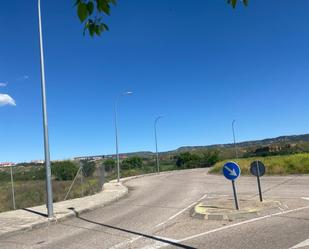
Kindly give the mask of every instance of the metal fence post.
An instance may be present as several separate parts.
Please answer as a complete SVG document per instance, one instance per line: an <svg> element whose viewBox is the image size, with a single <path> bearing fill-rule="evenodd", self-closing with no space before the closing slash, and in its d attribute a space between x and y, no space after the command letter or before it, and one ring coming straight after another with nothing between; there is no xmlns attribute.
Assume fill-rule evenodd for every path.
<svg viewBox="0 0 309 249"><path fill-rule="evenodd" d="M14 186L13 171L13 167L11 164L10 169L11 183L12 199L13 207L14 211L16 209L15 196Z"/></svg>

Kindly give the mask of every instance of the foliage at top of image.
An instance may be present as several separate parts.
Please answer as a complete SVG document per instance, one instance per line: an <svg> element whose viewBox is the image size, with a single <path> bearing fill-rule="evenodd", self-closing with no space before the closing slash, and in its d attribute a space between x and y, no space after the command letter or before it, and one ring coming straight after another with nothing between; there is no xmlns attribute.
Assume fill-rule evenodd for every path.
<svg viewBox="0 0 309 249"><path fill-rule="evenodd" d="M105 15L109 16L111 11L111 5L116 5L118 0L76 0L75 5L77 9L77 14L81 23L84 23L84 29L83 34L85 35L88 30L91 37L95 36L95 35L99 36L104 32L109 30L108 25L102 20ZM227 3L231 5L234 9L238 2L242 2L245 6L249 6L248 5L249 0L227 0Z"/></svg>
<svg viewBox="0 0 309 249"><path fill-rule="evenodd" d="M99 36L99 35L105 31L108 31L109 29L107 25L103 20L103 16L106 15L110 15L111 4L112 5L116 5L116 0L76 0L75 4L77 9L77 14L81 23L84 23L84 34L85 36L87 30L92 38L95 35Z"/></svg>
<svg viewBox="0 0 309 249"><path fill-rule="evenodd" d="M242 2L245 6L249 6L248 5L249 0L227 0L228 4L232 5L233 8L235 8L237 4L237 2L240 2L238 1Z"/></svg>

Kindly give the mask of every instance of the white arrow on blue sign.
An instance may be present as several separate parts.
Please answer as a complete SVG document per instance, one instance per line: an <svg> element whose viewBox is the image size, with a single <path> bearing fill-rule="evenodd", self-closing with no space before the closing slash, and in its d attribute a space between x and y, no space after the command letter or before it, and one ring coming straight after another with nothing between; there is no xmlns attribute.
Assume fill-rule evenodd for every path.
<svg viewBox="0 0 309 249"><path fill-rule="evenodd" d="M228 162L224 165L223 169L223 173L225 177L229 180L234 180L238 178L240 176L241 172L240 167L234 162Z"/></svg>

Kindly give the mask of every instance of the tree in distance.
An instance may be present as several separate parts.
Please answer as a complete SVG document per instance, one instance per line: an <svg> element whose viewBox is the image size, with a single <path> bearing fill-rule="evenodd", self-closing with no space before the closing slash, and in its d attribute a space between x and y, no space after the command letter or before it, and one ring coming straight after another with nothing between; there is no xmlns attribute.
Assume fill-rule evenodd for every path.
<svg viewBox="0 0 309 249"><path fill-rule="evenodd" d="M110 158L111 159L106 159L103 163L105 166L107 171L109 172L113 171L114 167L115 169L116 164L115 160Z"/></svg>
<svg viewBox="0 0 309 249"><path fill-rule="evenodd" d="M79 168L76 164L70 161L63 161L59 162L56 162L52 163L52 174L57 180L61 180L65 181L69 180L73 180Z"/></svg>
<svg viewBox="0 0 309 249"><path fill-rule="evenodd" d="M81 161L83 169L83 172L85 177L89 177L92 176L96 168L96 165L94 161L90 161L84 160L82 161Z"/></svg>
<svg viewBox="0 0 309 249"><path fill-rule="evenodd" d="M132 156L134 157L127 158L122 161L121 168L124 170L137 169L141 169L143 165L143 161L140 157L136 156Z"/></svg>

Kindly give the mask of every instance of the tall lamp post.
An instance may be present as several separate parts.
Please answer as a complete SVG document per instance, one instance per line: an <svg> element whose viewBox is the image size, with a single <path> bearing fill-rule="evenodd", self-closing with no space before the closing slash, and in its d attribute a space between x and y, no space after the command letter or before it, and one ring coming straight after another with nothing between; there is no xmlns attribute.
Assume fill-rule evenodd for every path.
<svg viewBox="0 0 309 249"><path fill-rule="evenodd" d="M233 139L234 143L235 155L236 159L238 159L238 153L236 143L235 133L234 126L235 120L232 121L232 125Z"/></svg>
<svg viewBox="0 0 309 249"><path fill-rule="evenodd" d="M50 156L49 145L48 124L47 113L46 98L45 75L44 57L43 40L42 30L41 9L41 2L42 1L38 0L38 18L39 32L40 52L41 74L41 80L42 102L43 119L44 139L44 149L45 159L46 181L47 203L48 218L52 218L53 216L53 199L51 179L51 173Z"/></svg>
<svg viewBox="0 0 309 249"><path fill-rule="evenodd" d="M156 161L157 169L157 173L160 173L159 156L158 153L157 136L157 124L160 119L164 117L165 116L159 116L155 119L154 126L155 139L156 155Z"/></svg>
<svg viewBox="0 0 309 249"><path fill-rule="evenodd" d="M117 182L121 181L120 180L120 166L119 151L119 147L118 130L118 104L120 97L128 95L130 95L134 92L128 91L121 94L116 98L114 107L115 117L115 132L116 144L116 148L117 166Z"/></svg>

